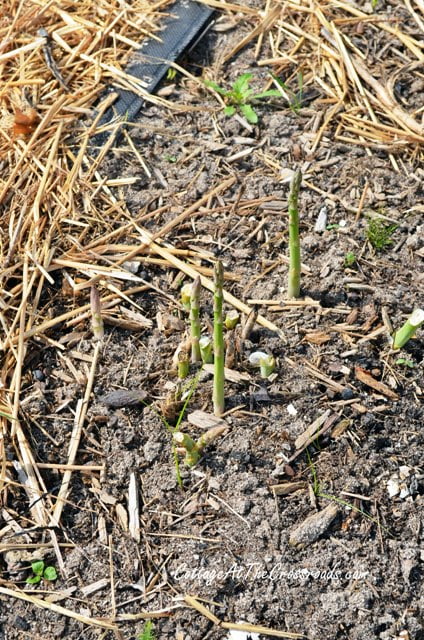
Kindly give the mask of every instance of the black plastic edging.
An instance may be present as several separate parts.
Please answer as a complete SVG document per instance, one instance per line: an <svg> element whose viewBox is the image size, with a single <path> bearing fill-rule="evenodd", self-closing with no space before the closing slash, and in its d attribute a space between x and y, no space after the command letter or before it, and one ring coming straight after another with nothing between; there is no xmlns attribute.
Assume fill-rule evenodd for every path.
<svg viewBox="0 0 424 640"><path fill-rule="evenodd" d="M135 52L131 61L125 69L126 73L146 83L146 92L152 93L166 74L172 62L176 61L182 53L190 48L202 37L213 17L214 10L207 6L191 0L177 0L168 10L170 14L162 23L163 28L154 35L162 40L150 39L145 40L139 49ZM118 96L114 103L106 110L99 123L100 128L121 118L123 123L134 120L144 103L143 98L129 90L113 87L109 90L117 92ZM102 146L111 134L111 130L94 135L90 141L90 145L96 147Z"/></svg>

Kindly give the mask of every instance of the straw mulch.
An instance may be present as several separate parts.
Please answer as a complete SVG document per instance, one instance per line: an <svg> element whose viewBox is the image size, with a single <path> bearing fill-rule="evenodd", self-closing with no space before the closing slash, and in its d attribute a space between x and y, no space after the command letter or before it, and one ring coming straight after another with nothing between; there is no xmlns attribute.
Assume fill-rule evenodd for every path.
<svg viewBox="0 0 424 640"><path fill-rule="evenodd" d="M66 357L67 348L50 329L60 327L63 334L77 326L88 331L90 285L100 282L107 294L102 299L103 308L113 307L149 285L120 266L139 253L155 252L165 266L181 269L194 278L198 269L160 238L231 184L213 184L207 196L184 212L179 219L156 234L154 244L142 226L146 211L132 220L121 196L126 180L110 180L102 172L102 162L108 147L90 154L90 140L112 96L101 97L111 83L145 94L142 84L124 74L125 64L135 46L147 35L155 37L160 19L171 3L135 0L130 4L112 0L45 2L41 0L12 0L0 20L1 132L0 144L1 270L0 312L2 357L1 372L0 486L3 508L0 544L2 552L15 546L10 533L36 526L51 527L43 541L54 547L59 568L64 567L62 541L57 533L82 430L99 358L98 344L87 362L85 394L77 400L68 461L58 499L50 494L42 476L50 462L35 460L27 436L30 424L22 408L30 382L25 372L34 352L50 346ZM296 79L301 71L305 90L313 86L320 91L318 116L304 143L310 155L321 145L335 140L388 153L395 170L404 170L404 157L420 162L424 140L423 106L413 107L398 92L405 83L412 89L423 82L424 48L424 6L420 0L396 2L389 17L373 11L370 4L361 10L352 2L267 1L261 10L213 0L207 3L226 12L232 20L247 20L251 32L221 59L221 68L214 70L215 75L247 45L254 44L259 65L286 79L286 83L296 92ZM21 519L13 509L15 491L28 502L28 515ZM39 598L26 596L9 584L0 593L24 597L38 606L48 606ZM37 32L41 27L51 34L50 50L57 68L51 68L46 57L46 38ZM110 629L115 624L79 617L57 606L56 611ZM164 99L145 96L165 108L190 109L187 105L170 104ZM406 13L412 18L413 30L405 33L402 17ZM247 313L248 308L230 295L227 300ZM35 533L27 547L35 549L41 540ZM203 285L210 286L208 278L202 273ZM262 317L264 326L276 327ZM378 48L367 46L378 41Z"/></svg>

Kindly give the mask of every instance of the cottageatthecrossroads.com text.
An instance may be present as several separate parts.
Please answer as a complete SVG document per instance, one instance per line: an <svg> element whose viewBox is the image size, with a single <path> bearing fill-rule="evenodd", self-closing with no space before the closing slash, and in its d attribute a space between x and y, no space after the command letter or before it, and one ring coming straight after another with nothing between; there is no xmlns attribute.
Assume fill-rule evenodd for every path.
<svg viewBox="0 0 424 640"><path fill-rule="evenodd" d="M194 568L185 563L180 564L171 576L178 582L193 582L209 585L215 582L230 579L237 582L251 582L266 581L279 582L283 581L287 582L291 581L298 582L310 579L329 582L339 580L366 580L370 575L368 571L360 570L342 570L339 563L328 569L308 568L286 568L281 563L277 563L270 568L265 568L263 564L258 562L251 562L244 564L234 563L226 569L209 567L202 567Z"/></svg>

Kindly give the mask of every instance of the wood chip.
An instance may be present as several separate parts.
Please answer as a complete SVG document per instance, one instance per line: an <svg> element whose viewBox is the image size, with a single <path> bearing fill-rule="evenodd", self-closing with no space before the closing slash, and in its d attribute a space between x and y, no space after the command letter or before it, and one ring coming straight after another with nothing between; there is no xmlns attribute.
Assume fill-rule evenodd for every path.
<svg viewBox="0 0 424 640"><path fill-rule="evenodd" d="M225 367L224 371L225 379L226 380L233 383L250 382L252 377L248 374L239 372ZM210 374L214 374L214 364L203 364L203 370Z"/></svg>
<svg viewBox="0 0 424 640"><path fill-rule="evenodd" d="M288 495L296 491L305 489L307 485L306 482L289 482L287 483L283 483L269 486L274 495Z"/></svg>
<svg viewBox="0 0 424 640"><path fill-rule="evenodd" d="M307 441L309 441L311 437L313 437L329 416L332 410L327 410L320 416L296 439L295 444L296 449L299 449L303 447Z"/></svg>
<svg viewBox="0 0 424 640"><path fill-rule="evenodd" d="M213 416L215 415L199 410L197 410L187 415L187 419L189 423L202 429L206 430L215 427L220 426L229 427L225 420L219 417Z"/></svg>
<svg viewBox="0 0 424 640"><path fill-rule="evenodd" d="M369 373L360 367L355 367L355 377L361 382L371 388L394 400L398 400L399 396L393 391L385 384L377 380Z"/></svg>
<svg viewBox="0 0 424 640"><path fill-rule="evenodd" d="M128 505L129 519L128 528L131 536L136 542L140 542L140 523L139 500L138 482L136 474L132 471L130 478L128 496Z"/></svg>

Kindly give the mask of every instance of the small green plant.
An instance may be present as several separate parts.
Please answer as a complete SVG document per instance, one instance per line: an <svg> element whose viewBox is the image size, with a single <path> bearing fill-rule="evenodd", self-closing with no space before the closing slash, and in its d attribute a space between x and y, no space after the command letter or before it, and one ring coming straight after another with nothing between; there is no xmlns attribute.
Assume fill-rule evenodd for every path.
<svg viewBox="0 0 424 640"><path fill-rule="evenodd" d="M415 309L408 319L406 323L396 332L393 338L393 349L397 350L401 348L414 336L416 332L421 326L424 322L424 309Z"/></svg>
<svg viewBox="0 0 424 640"><path fill-rule="evenodd" d="M273 74L271 74L273 79L278 85L281 89L281 93L286 99L292 112L298 115L302 107L303 95L303 75L301 71L297 75L298 88L297 92L295 92L289 88L287 84L279 78Z"/></svg>
<svg viewBox="0 0 424 640"><path fill-rule="evenodd" d="M145 623L142 633L138 636L137 640L155 640L154 633L153 634L154 626L153 624L150 620Z"/></svg>
<svg viewBox="0 0 424 640"><path fill-rule="evenodd" d="M223 96L226 105L224 109L225 115L232 116L239 110L249 123L254 124L258 123L258 116L251 103L271 97L281 97L279 90L269 90L254 94L254 90L249 87L251 81L253 77L253 73L244 73L234 82L231 89L225 89L221 87L216 83L208 80L205 81L206 86L213 88L218 93Z"/></svg>
<svg viewBox="0 0 424 640"><path fill-rule="evenodd" d="M411 368L415 368L416 364L412 361L404 358L398 358L395 362L395 364L406 367Z"/></svg>
<svg viewBox="0 0 424 640"><path fill-rule="evenodd" d="M368 218L368 221L366 231L366 236L373 248L379 251L383 251L393 244L392 236L398 225L394 224L389 224L381 218L376 217L374 218Z"/></svg>
<svg viewBox="0 0 424 640"><path fill-rule="evenodd" d="M347 267L351 267L356 264L357 260L356 255L352 252L347 252L344 259L344 266Z"/></svg>
<svg viewBox="0 0 424 640"><path fill-rule="evenodd" d="M177 74L177 70L171 67L167 70L166 79L170 81L174 80Z"/></svg>
<svg viewBox="0 0 424 640"><path fill-rule="evenodd" d="M170 163L176 163L177 161L177 157L173 155L166 154L164 157L165 160Z"/></svg>
<svg viewBox="0 0 424 640"><path fill-rule="evenodd" d="M288 292L287 291L288 298L298 298L300 294L301 258L300 251L299 226L299 217L298 198L302 177L301 171L297 170L294 174L291 181L288 202L289 226L289 255Z"/></svg>
<svg viewBox="0 0 424 640"><path fill-rule="evenodd" d="M36 584L40 583L42 579L48 581L54 581L58 578L56 568L52 566L46 566L43 560L31 562L31 567L33 575L27 578L26 583L29 584Z"/></svg>

